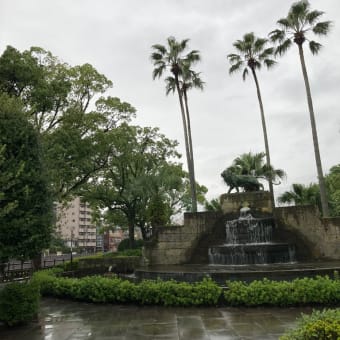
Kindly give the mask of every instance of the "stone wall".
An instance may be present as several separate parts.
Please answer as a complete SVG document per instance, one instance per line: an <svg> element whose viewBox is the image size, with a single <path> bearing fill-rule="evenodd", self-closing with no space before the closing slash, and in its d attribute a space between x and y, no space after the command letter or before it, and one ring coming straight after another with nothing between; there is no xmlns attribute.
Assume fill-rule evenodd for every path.
<svg viewBox="0 0 340 340"><path fill-rule="evenodd" d="M202 235L212 229L221 214L214 212L199 212L195 213L184 213L184 226L160 227L155 230L152 240L145 243L143 250L143 254L146 264L151 265L183 264L189 262L194 251Z"/></svg>
<svg viewBox="0 0 340 340"><path fill-rule="evenodd" d="M242 207L249 207L254 214L254 212L265 213L272 213L272 207L270 195L269 191L257 191L255 192L242 192L238 193L226 194L221 195L220 200L221 205L223 213L232 213L236 212L239 213Z"/></svg>
<svg viewBox="0 0 340 340"><path fill-rule="evenodd" d="M148 265L164 265L194 263L206 263L207 258L208 244L204 244L204 239L208 241L217 236L223 241L225 236L219 237L218 229L224 231L225 221L238 217L238 215L217 213L218 212L199 212L197 213L185 213L184 218L184 226L162 227L156 228L152 240L146 242L143 251L144 263ZM311 206L295 206L291 207L283 207L275 209L275 215L277 223L275 234L278 238L274 238L276 242L286 242L295 244L297 248L297 258L302 261L323 260L323 259L340 260L340 218L333 218L321 219L317 209ZM229 211L239 211L238 207L241 203L234 203L235 207ZM268 197L264 194L262 202L268 202ZM244 202L245 195L241 195L242 202ZM199 249L204 255L200 254Z"/></svg>
<svg viewBox="0 0 340 340"><path fill-rule="evenodd" d="M340 259L340 217L334 218L321 218L317 208L312 206L294 206L290 207L281 207L275 209L275 215L278 223L278 227L297 234L304 239L305 243L314 259Z"/></svg>

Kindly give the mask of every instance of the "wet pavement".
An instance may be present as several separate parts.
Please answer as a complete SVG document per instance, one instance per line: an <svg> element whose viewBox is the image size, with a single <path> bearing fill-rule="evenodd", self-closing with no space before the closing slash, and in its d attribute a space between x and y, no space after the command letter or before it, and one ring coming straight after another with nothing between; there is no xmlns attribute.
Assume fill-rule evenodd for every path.
<svg viewBox="0 0 340 340"><path fill-rule="evenodd" d="M48 298L42 300L41 305L39 321L27 326L23 326L13 330L0 328L0 340L7 340L74 340L93 339L100 340L141 340L145 339L192 340L206 340L277 339L288 329L294 327L297 318L303 313L310 315L312 308L224 308L206 307L184 308L162 307L146 307L127 305L104 305L75 302Z"/></svg>

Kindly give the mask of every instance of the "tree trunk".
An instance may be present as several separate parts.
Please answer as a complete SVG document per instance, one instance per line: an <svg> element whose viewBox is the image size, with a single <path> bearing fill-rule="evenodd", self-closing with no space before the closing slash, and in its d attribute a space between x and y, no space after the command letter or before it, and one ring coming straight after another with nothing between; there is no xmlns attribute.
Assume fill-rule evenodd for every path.
<svg viewBox="0 0 340 340"><path fill-rule="evenodd" d="M128 227L129 243L129 247L132 249L134 247L135 241L134 235L135 225L135 220L134 216L127 216L128 222Z"/></svg>
<svg viewBox="0 0 340 340"><path fill-rule="evenodd" d="M267 165L270 170L271 168L270 154L269 147L267 133L264 111L261 94L259 85L255 70L255 69L251 68L253 76L255 81L260 109L261 117L263 132L265 146L266 160ZM269 191L270 191L272 207L272 208L274 212L275 206L274 192L273 185L273 181L272 174L270 174L268 179L269 185Z"/></svg>
<svg viewBox="0 0 340 340"><path fill-rule="evenodd" d="M40 253L36 255L35 255L32 260L32 264L34 272L35 271L40 270L42 267L41 263L42 261L42 254Z"/></svg>
<svg viewBox="0 0 340 340"><path fill-rule="evenodd" d="M196 184L195 175L194 160L193 147L191 129L190 117L188 105L188 100L186 91L185 89L183 93L184 97L184 100L186 113L186 117L188 134L189 149L191 160L191 167L193 180L194 184L192 189L193 191L192 198L193 196L193 202L196 204L193 204L193 209L196 213L197 209L197 201Z"/></svg>
<svg viewBox="0 0 340 340"><path fill-rule="evenodd" d="M318 178L320 193L321 202L323 217L328 217L329 213L327 197L324 179L321 160L317 133L315 119L313 106L311 92L307 72L304 58L304 54L302 44L298 45L298 46L303 76L306 90L308 107L309 109L310 118L312 133L314 149L317 170Z"/></svg>
<svg viewBox="0 0 340 340"><path fill-rule="evenodd" d="M195 182L194 175L192 169L191 155L190 153L188 137L188 132L186 119L182 96L177 75L175 75L176 88L178 93L180 105L183 124L184 134L186 152L188 169L191 192L192 206L192 212L196 212L197 210L197 203L195 195L194 196L195 190Z"/></svg>

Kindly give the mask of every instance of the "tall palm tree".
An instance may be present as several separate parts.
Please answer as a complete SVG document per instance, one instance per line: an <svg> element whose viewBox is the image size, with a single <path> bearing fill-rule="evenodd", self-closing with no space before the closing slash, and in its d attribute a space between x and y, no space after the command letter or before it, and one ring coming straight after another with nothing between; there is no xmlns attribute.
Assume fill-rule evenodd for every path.
<svg viewBox="0 0 340 340"><path fill-rule="evenodd" d="M189 150L191 157L191 165L194 179L195 177L193 147L192 138L190 117L187 92L191 89L196 88L203 90L204 86L204 83L200 77L200 73L198 73L190 69L190 63L184 62L182 67L182 71L181 76L179 80L181 94L183 97L185 108L185 114L187 126L188 134L188 142ZM176 82L174 77L170 76L166 78L166 92L167 96L170 92L176 92ZM195 194L197 197L196 190L196 184L195 187Z"/></svg>
<svg viewBox="0 0 340 340"><path fill-rule="evenodd" d="M183 85L191 66L200 60L200 56L198 50L193 50L186 54L184 54L188 44L189 39L178 41L173 37L169 37L167 40L167 46L156 44L152 46L154 51L151 55L151 59L154 65L153 75L153 79L161 77L166 70L171 71L171 76L166 78L166 92L167 94L175 90L178 94L183 125L187 161L190 183L192 202L192 208L193 212L197 212L197 203L196 186L192 145L191 129L190 124L189 111L184 108L187 107L187 102L184 98Z"/></svg>
<svg viewBox="0 0 340 340"><path fill-rule="evenodd" d="M237 40L233 45L239 54L229 54L227 57L231 65L229 70L229 74L233 74L234 72L243 70L242 76L244 81L245 80L250 70L253 76L255 82L260 109L266 156L267 167L271 166L269 147L266 124L262 99L256 71L261 69L263 64L269 69L277 63L274 60L270 59L274 51L272 47L266 48L269 40L256 37L253 32L244 35L242 40ZM273 209L275 206L274 193L272 180L270 177L268 181L271 197L272 205Z"/></svg>
<svg viewBox="0 0 340 340"><path fill-rule="evenodd" d="M329 211L326 191L323 173L319 148L313 105L310 87L304 56L303 44L307 39L305 34L312 32L317 35L327 35L331 25L331 21L319 21L324 12L316 10L311 10L309 2L305 0L301 0L293 4L290 9L287 16L277 21L280 28L273 31L269 34L272 41L278 44L275 53L281 55L283 54L292 46L293 42L297 45L302 69L306 92L311 124L315 157L319 183L322 209L323 214L325 217L329 216ZM309 48L314 56L320 51L322 45L316 41L309 40Z"/></svg>

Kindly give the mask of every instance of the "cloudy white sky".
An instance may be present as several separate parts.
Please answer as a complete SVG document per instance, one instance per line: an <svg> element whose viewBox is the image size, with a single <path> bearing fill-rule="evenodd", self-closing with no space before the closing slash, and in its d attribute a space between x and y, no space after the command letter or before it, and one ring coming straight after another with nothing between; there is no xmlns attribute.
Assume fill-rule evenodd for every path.
<svg viewBox="0 0 340 340"><path fill-rule="evenodd" d="M189 95L197 182L208 187L208 198L214 198L227 190L219 174L241 153L265 151L258 104L254 83L251 77L244 83L240 74L229 77L226 55L233 52L232 43L248 32L264 37L275 28L276 21L287 14L292 1L270 0L111 0L0 0L0 54L8 44L22 51L32 46L41 46L71 65L90 63L100 72L106 75L115 84L109 93L131 103L138 111L135 123L146 126L158 126L167 137L180 141L179 151L184 155L183 131L177 97L171 95L166 98L163 80L152 81L152 65L150 61L151 46L156 43L165 44L167 37L174 36L178 39L190 38L189 49L199 49L203 60L195 67L206 83L204 92L193 90ZM284 169L288 176L283 184L275 188L276 195L290 188L293 182L308 184L316 181L316 170L309 117L302 75L297 50L295 45L272 71L263 70L258 74L264 103L272 162L275 167ZM312 8L325 11L324 20L333 20L332 33L319 41L325 46L316 58L306 51L306 59L312 91L324 172L340 161L340 104L339 95L340 73L340 0L310 0Z"/></svg>

